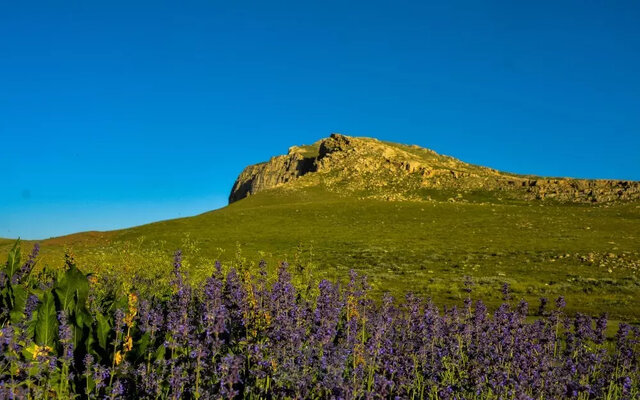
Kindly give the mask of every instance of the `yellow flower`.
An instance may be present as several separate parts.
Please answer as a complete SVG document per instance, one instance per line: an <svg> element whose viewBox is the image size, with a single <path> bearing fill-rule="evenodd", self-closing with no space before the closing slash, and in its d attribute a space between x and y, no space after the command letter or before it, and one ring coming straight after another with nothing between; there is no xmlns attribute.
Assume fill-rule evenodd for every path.
<svg viewBox="0 0 640 400"><path fill-rule="evenodd" d="M252 284L251 281L251 276L250 274L247 270L244 275L245 288L246 292L246 297L248 300L248 305L249 303L251 309L253 309L257 308L257 300L255 297L254 289Z"/></svg>
<svg viewBox="0 0 640 400"><path fill-rule="evenodd" d="M120 351L116 351L115 356L114 354L114 359L115 365L118 365L122 362L123 358L123 357Z"/></svg>
<svg viewBox="0 0 640 400"><path fill-rule="evenodd" d="M269 326L271 323L271 315L267 310L264 315L265 321L267 326Z"/></svg>
<svg viewBox="0 0 640 400"><path fill-rule="evenodd" d="M52 349L51 347L47 346L43 346L35 345L34 349L33 356L34 359L41 355L44 356L46 356Z"/></svg>
<svg viewBox="0 0 640 400"><path fill-rule="evenodd" d="M137 314L137 308L138 296L134 293L130 293L128 297L128 302L129 310L131 314Z"/></svg>
<svg viewBox="0 0 640 400"><path fill-rule="evenodd" d="M132 326L133 324L134 318L137 314L137 304L138 298L136 294L131 292L128 296L128 313L125 317L125 322L127 326Z"/></svg>
<svg viewBox="0 0 640 400"><path fill-rule="evenodd" d="M137 304L138 298L137 294L132 292L128 296L128 303L130 308L135 306Z"/></svg>
<svg viewBox="0 0 640 400"><path fill-rule="evenodd" d="M360 315L357 308L357 301L355 297L351 295L349 295L347 299L347 319L350 320L354 318L358 318Z"/></svg>
<svg viewBox="0 0 640 400"><path fill-rule="evenodd" d="M356 343L354 350L354 366L364 365L365 364L364 353L364 345L361 343Z"/></svg>
<svg viewBox="0 0 640 400"><path fill-rule="evenodd" d="M125 341L123 347L124 351L127 352L131 350L133 346L132 338L129 334L125 337Z"/></svg>

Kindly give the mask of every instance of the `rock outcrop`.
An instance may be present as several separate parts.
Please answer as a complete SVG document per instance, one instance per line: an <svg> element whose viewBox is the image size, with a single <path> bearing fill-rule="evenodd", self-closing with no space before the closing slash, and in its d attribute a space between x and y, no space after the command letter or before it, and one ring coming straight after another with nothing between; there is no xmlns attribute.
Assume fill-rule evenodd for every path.
<svg viewBox="0 0 640 400"><path fill-rule="evenodd" d="M423 200L432 198L430 194L440 192L457 192L456 198L462 198L467 193L485 192L498 197L528 200L553 200L561 202L600 203L606 202L636 200L640 199L640 182L617 180L594 180L563 178L546 178L505 173L489 168L469 164L415 145L410 146L385 142L374 139L333 134L328 138L323 139L311 145L290 148L288 154L274 157L267 162L249 166L241 173L234 185L229 198L230 203L261 191L281 186L294 189L301 186L321 185L330 191L362 197L392 200Z"/></svg>
<svg viewBox="0 0 640 400"><path fill-rule="evenodd" d="M229 203L236 201L260 191L274 187L291 181L307 173L315 170L315 157L306 157L298 151L296 147L292 147L287 155L273 157L267 162L249 166L245 168L235 182L229 197Z"/></svg>

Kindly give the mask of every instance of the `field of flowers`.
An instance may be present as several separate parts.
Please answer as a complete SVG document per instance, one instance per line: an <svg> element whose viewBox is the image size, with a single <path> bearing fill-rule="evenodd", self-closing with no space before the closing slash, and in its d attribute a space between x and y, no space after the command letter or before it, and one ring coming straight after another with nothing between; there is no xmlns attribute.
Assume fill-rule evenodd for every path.
<svg viewBox="0 0 640 400"><path fill-rule="evenodd" d="M370 296L367 280L352 273L346 286L324 280L316 286L304 288L293 284L286 262L279 266L276 279L268 279L264 262L257 273L218 266L202 285L192 285L186 275L180 251L175 254L170 293L142 297L135 287L127 292L96 290L95 277L82 273L70 256L63 271L34 270L38 249L37 245L24 263L15 245L0 276L0 398L42 398L275 399L636 399L640 397L640 329L621 323L615 338L606 338L607 316L565 315L563 297L548 304L545 298L530 311L528 303L512 298L508 286L503 287L504 304L492 312L472 297L473 283L468 280L466 300L457 307L439 309L431 301L410 295L400 301Z"/></svg>

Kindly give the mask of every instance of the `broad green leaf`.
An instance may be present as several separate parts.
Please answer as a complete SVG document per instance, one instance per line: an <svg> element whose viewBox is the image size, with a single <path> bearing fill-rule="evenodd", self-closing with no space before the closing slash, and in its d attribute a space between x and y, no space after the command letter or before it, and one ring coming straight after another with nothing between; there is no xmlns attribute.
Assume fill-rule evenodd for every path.
<svg viewBox="0 0 640 400"><path fill-rule="evenodd" d="M108 337L111 329L108 318L107 318L99 312L95 314L96 320L96 334L98 341L98 343L101 349L106 351L107 349Z"/></svg>
<svg viewBox="0 0 640 400"><path fill-rule="evenodd" d="M83 375L82 381L85 383L85 394L90 394L94 389L96 385L96 383L94 379L93 378L93 374L89 374L87 375Z"/></svg>
<svg viewBox="0 0 640 400"><path fill-rule="evenodd" d="M139 359L145 357L146 355L147 348L149 347L150 341L150 337L149 333L144 333L146 334L142 335L138 341L136 341L133 347L133 355L135 359Z"/></svg>
<svg viewBox="0 0 640 400"><path fill-rule="evenodd" d="M84 305L88 296L89 286L86 276L76 267L73 264L59 279L54 289L56 296L61 308L70 314L75 307L76 303Z"/></svg>
<svg viewBox="0 0 640 400"><path fill-rule="evenodd" d="M93 319L91 315L88 311L84 303L80 302L76 296L75 306L76 306L71 318L70 322L72 326L75 349L81 349L82 347L87 345L87 340L90 335ZM88 351L88 348L84 349Z"/></svg>
<svg viewBox="0 0 640 400"><path fill-rule="evenodd" d="M20 266L21 255L20 250L20 240L18 239L15 243L10 251L9 250L5 271L7 275L7 279L11 279Z"/></svg>
<svg viewBox="0 0 640 400"><path fill-rule="evenodd" d="M43 297L41 302L38 307L37 312L37 319L35 327L35 331L36 343L40 345L53 346L55 337L58 329L58 324L56 312L55 301L53 294L50 292L46 292Z"/></svg>
<svg viewBox="0 0 640 400"><path fill-rule="evenodd" d="M13 306L10 312L10 319L12 323L17 324L24 316L24 310L26 302L28 296L28 292L21 286L17 285L15 286L11 285L9 290L11 294L13 301Z"/></svg>
<svg viewBox="0 0 640 400"><path fill-rule="evenodd" d="M159 346L156 351L155 354L155 359L156 361L164 359L166 351L166 347L164 346Z"/></svg>
<svg viewBox="0 0 640 400"><path fill-rule="evenodd" d="M0 290L0 309L5 310L10 310L12 307L12 301L10 293L10 285L6 286ZM4 319L0 320L0 324L4 325L4 322L6 322Z"/></svg>

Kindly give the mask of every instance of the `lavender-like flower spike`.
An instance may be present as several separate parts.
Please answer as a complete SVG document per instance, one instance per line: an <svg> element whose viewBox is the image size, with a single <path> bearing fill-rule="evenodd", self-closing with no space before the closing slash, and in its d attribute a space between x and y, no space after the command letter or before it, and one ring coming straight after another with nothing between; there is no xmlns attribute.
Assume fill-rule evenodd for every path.
<svg viewBox="0 0 640 400"><path fill-rule="evenodd" d="M511 299L510 292L509 284L505 282L502 287L501 291L503 296L503 301L507 302Z"/></svg>
<svg viewBox="0 0 640 400"><path fill-rule="evenodd" d="M22 279L30 274L32 270L35 265L37 257L39 253L40 247L39 243L35 243L33 247L31 252L29 255L27 260L21 267L13 276L11 280L12 285L15 285L22 281Z"/></svg>
<svg viewBox="0 0 640 400"><path fill-rule="evenodd" d="M30 294L26 301L24 313L25 315L25 321L30 321L39 301L37 296L33 294Z"/></svg>
<svg viewBox="0 0 640 400"><path fill-rule="evenodd" d="M546 307L548 303L548 299L545 297L541 297L540 299L540 303L537 314L539 316L543 316L545 313Z"/></svg>
<svg viewBox="0 0 640 400"><path fill-rule="evenodd" d="M123 310L118 308L115 312L114 319L114 328L116 332L116 333L121 334L123 333L124 323L125 314Z"/></svg>
<svg viewBox="0 0 640 400"><path fill-rule="evenodd" d="M228 354L223 358L218 371L220 375L220 392L223 399L233 399L239 394L238 390L233 386L240 382L240 368L242 364L242 358L231 354Z"/></svg>
<svg viewBox="0 0 640 400"><path fill-rule="evenodd" d="M470 295L472 291L473 283L471 276L465 275L464 280L464 292L468 294L466 295Z"/></svg>
<svg viewBox="0 0 640 400"><path fill-rule="evenodd" d="M410 294L401 302L388 295L369 294L369 284L353 271L347 287L324 280L319 283L316 296L296 290L285 262L280 266L276 282L269 282L263 262L256 277L246 269L241 277L233 268L225 275L219 266L201 286L193 287L182 268L182 254L177 251L173 267L172 293L148 299L142 289L136 310L126 313L117 308L108 337L119 340L103 350L104 335L86 345L83 340L75 350L71 316L62 311L57 314L59 325L53 341L42 340L36 314L39 291L27 292L23 313L11 313L4 301L0 307L3 325L0 331L0 398L80 397L90 399L115 398L158 398L231 399L236 398L395 399L422 398L459 399L636 399L640 393L640 328L621 322L615 340L606 342L607 315L594 318L588 315L564 313L565 301L561 296L556 302L557 310L545 311L548 300L542 298L536 321L527 321L528 304L522 299L517 306L505 303L498 307L471 300L469 279L465 278L464 310L457 305L438 308L433 301ZM513 299L507 284L502 288L505 300ZM96 327L97 321L86 320L88 326Z"/></svg>
<svg viewBox="0 0 640 400"><path fill-rule="evenodd" d="M85 374L89 374L92 370L94 365L95 359L92 354L86 354L83 359L83 363L84 369Z"/></svg>
<svg viewBox="0 0 640 400"><path fill-rule="evenodd" d="M179 288L184 285L184 273L182 269L182 250L177 250L174 254L173 270L174 278L173 285Z"/></svg>
<svg viewBox="0 0 640 400"><path fill-rule="evenodd" d="M123 398L125 391L124 385L122 383L119 379L114 382L112 389L111 395L110 399L119 399Z"/></svg>
<svg viewBox="0 0 640 400"><path fill-rule="evenodd" d="M60 311L57 316L59 323L59 331L58 335L59 339L62 344L63 348L63 352L62 359L67 362L70 362L73 358L73 333L71 327L68 322L68 317L65 311Z"/></svg>
<svg viewBox="0 0 640 400"><path fill-rule="evenodd" d="M607 326L607 315L608 314L604 313L596 320L596 323L594 333L594 337L595 337L594 341L596 344L600 344L604 343L605 339L605 334Z"/></svg>

